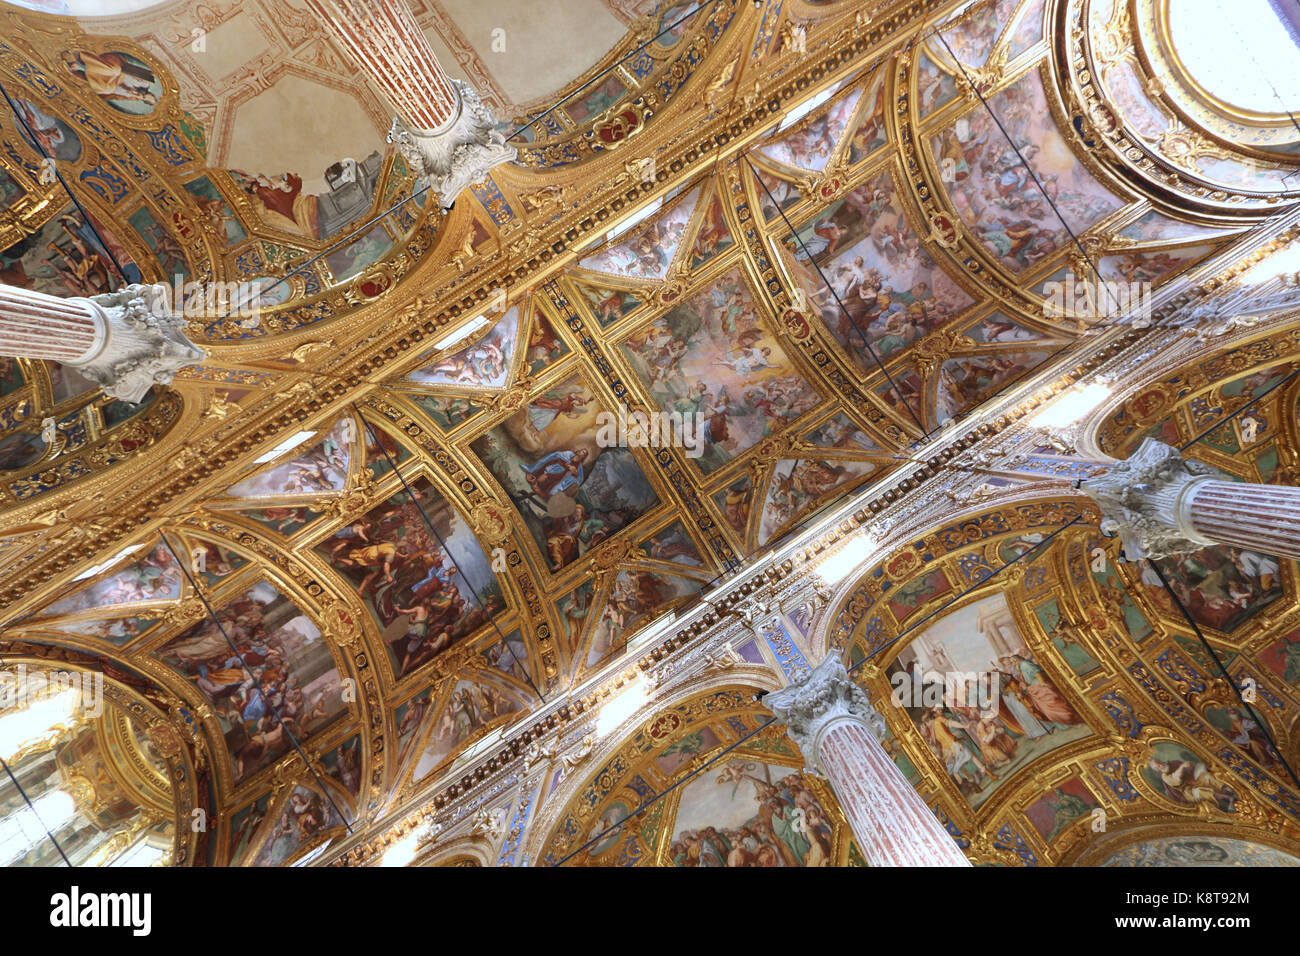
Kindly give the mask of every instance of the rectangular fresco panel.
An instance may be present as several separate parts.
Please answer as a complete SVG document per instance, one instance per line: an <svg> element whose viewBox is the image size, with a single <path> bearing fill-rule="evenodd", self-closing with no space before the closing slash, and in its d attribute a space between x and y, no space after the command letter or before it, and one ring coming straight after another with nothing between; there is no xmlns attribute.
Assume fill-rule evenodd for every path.
<svg viewBox="0 0 1300 956"><path fill-rule="evenodd" d="M203 694L220 721L238 781L273 762L292 748L291 735L303 741L345 710L339 674L330 651L314 623L290 599L263 580L223 606L216 614L219 623L207 617L159 649L161 659L189 679Z"/></svg>
<svg viewBox="0 0 1300 956"><path fill-rule="evenodd" d="M1016 144L1014 149L988 110L975 110L932 138L932 151L957 212L1007 268L1018 272L1044 259L1102 218L1121 207L1120 200L1101 186L1087 171L1060 134L1053 119L1037 71L1030 71L1016 82L989 98L989 108ZM1039 186L1052 197L1050 204Z"/></svg>
<svg viewBox="0 0 1300 956"><path fill-rule="evenodd" d="M514 503L553 572L567 566L587 551L620 531L657 502L657 497L632 453L626 448L604 447L598 437L598 408L595 397L576 377L535 397L527 406L472 443L472 448Z"/></svg>
<svg viewBox="0 0 1300 956"><path fill-rule="evenodd" d="M988 675L988 688L996 676L998 692L995 707L979 708L975 700L906 708L927 746L975 808L988 799L1007 778L1034 759L1090 734L1089 727L1045 672L1019 632L1004 599L999 595L972 603L930 625L909 643L890 666L891 672L908 671L916 681L929 675L974 672Z"/></svg>
<svg viewBox="0 0 1300 956"><path fill-rule="evenodd" d="M1196 552L1160 559L1161 568L1181 603L1199 624L1227 632L1234 630L1281 596L1283 591L1278 558L1260 552L1224 546L1204 548ZM1142 578L1152 599L1175 614L1179 614L1155 572L1144 566Z"/></svg>
<svg viewBox="0 0 1300 956"><path fill-rule="evenodd" d="M883 359L944 324L974 301L930 258L907 217L888 170L831 205L798 231L798 241L791 246L796 258L805 262L803 283L824 324L864 368L876 369L870 350ZM834 290L833 296L807 259L811 258Z"/></svg>
<svg viewBox="0 0 1300 956"><path fill-rule="evenodd" d="M461 516L423 477L413 483L414 498L403 490L318 545L316 549L353 585L375 615L398 677L431 660L434 656L487 623L489 616L505 605L483 548Z"/></svg>
<svg viewBox="0 0 1300 956"><path fill-rule="evenodd" d="M675 867L816 867L833 865L832 827L829 815L809 786L802 773L787 768L738 757L698 777L685 786L676 815L669 855Z"/></svg>
<svg viewBox="0 0 1300 956"><path fill-rule="evenodd" d="M819 399L761 321L755 302L738 271L721 277L712 287L689 298L621 344L624 353L663 411L688 416L704 415L703 452L695 461L708 474L818 404Z"/></svg>

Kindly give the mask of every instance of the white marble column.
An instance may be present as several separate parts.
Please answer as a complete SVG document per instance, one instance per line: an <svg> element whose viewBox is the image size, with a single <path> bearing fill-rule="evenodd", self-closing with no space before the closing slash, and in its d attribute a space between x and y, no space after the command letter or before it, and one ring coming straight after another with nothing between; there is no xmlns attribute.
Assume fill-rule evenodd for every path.
<svg viewBox="0 0 1300 956"><path fill-rule="evenodd" d="M1199 461L1183 459L1178 450L1148 437L1127 460L1116 462L1106 474L1084 481L1080 488L1095 501L1103 514L1102 530L1120 535L1126 559L1157 558L1194 551L1210 545L1228 545L1287 558L1300 559L1300 488L1230 481L1221 471Z"/></svg>
<svg viewBox="0 0 1300 956"><path fill-rule="evenodd" d="M782 720L813 770L827 777L853 832L855 842L870 866L968 866L972 865L879 743L885 732L884 719L875 711L862 689L849 677L838 655L833 651L801 682L767 694L763 702Z"/></svg>
<svg viewBox="0 0 1300 956"><path fill-rule="evenodd" d="M204 352L192 344L185 335L185 320L171 311L167 286L128 285L117 291L85 298L62 298L13 286L0 285L0 355L56 361L68 366L100 385L108 396L134 403L140 402L153 384L169 384L176 369L204 360Z"/></svg>
<svg viewBox="0 0 1300 956"><path fill-rule="evenodd" d="M308 0L309 7L327 24L359 68L380 91L396 113L388 138L417 172L427 177L444 207L449 207L464 188L483 180L494 166L514 160L516 152L495 129L495 121L471 86L446 75L405 0Z"/></svg>

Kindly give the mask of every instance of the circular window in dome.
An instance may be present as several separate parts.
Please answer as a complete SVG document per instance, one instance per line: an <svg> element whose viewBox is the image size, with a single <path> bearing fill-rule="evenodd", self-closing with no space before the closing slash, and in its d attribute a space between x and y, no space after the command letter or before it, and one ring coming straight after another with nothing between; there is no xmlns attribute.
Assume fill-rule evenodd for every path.
<svg viewBox="0 0 1300 956"><path fill-rule="evenodd" d="M1211 105L1244 118L1292 121L1288 115L1300 113L1300 15L1281 14L1270 0L1165 0L1165 18L1172 55L1190 85Z"/></svg>
<svg viewBox="0 0 1300 956"><path fill-rule="evenodd" d="M0 8L6 3L24 9L46 13L84 18L101 17L137 12L166 2L166 0L2 0Z"/></svg>

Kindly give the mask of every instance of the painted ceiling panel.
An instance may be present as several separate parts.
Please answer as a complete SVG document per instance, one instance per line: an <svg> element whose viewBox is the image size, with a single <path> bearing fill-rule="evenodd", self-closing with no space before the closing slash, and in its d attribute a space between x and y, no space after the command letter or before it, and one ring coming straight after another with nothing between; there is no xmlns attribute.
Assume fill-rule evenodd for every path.
<svg viewBox="0 0 1300 956"><path fill-rule="evenodd" d="M191 329L211 354L138 407L109 401L73 371L21 358L0 363L0 584L110 527L148 499L179 560L156 539L77 583L42 591L19 635L151 674L208 739L219 820L210 858L274 866L301 861L453 775L500 731L602 671L646 628L841 502L891 476L927 432L966 418L1099 331L1077 314L1046 309L1053 284L1093 277L1153 289L1190 273L1254 224L1254 197L1176 202L1113 154L1042 27L1073 11L1052 0L982 2L942 31L957 60L915 23L886 56L851 49L855 11L805 3L713 5L649 43L691 5L612 1L585 7L571 45L542 72L523 21L506 21L507 54L492 50L496 6L423 2L418 17L458 73L481 85L507 135L531 116L519 161L464 193L445 215L384 137L388 113L301 6L258 1L206 12L208 53L189 48L197 7L183 3L0 48L0 78L28 127L0 115L0 281L62 295L87 295L137 280L229 286L225 300L196 300ZM1080 606L1110 593L1132 641L1188 656L1195 648L1150 580L1071 575L1095 528L1032 560L1007 594L982 594L907 636L881 667L997 664L1008 680L1007 721L983 727L929 708L892 716L887 746L899 768L941 790L958 829L1007 813L1006 854L1056 852L1107 794L1101 704L1078 689L1098 676L1102 647L1068 640L1046 607L1054 587ZM557 831L554 860L635 807L635 774L655 793L752 730L726 763L683 786L638 833L618 828L586 852L590 861L809 866L860 859L838 805L782 733L762 732L750 693L681 705L682 733L644 736L626 755L638 768ZM1252 627L1285 611L1295 594L1296 567L1212 548L1164 566L1219 645L1241 649ZM1003 535L865 587L872 611L849 629L848 654L877 654L881 636L920 619L1040 535L1018 511ZM1104 432L1114 454L1148 433L1188 441L1208 408L1236 407L1278 381L1267 377L1208 384L1173 380L1130 402ZM1292 468L1294 405L1259 404L1251 439L1229 426L1205 441L1207 459L1266 482ZM775 111L765 104L803 75L794 24L814 50L846 49L843 61ZM1103 93L1118 114L1154 92L1101 47ZM1296 683L1292 634L1271 633L1259 666L1281 690ZM1177 803L1149 761L1185 759L1168 747L1133 757L1132 779L1148 799ZM1250 154L1198 143L1160 167L1222 171ZM42 543L10 543L3 513L49 497L22 518ZM737 655L780 669L774 638L755 636ZM1169 847L1141 841L1113 855L1168 856ZM41 173L47 153L83 208ZM823 92L826 100L782 131L783 119ZM300 131L324 115L338 122L314 140ZM163 501L151 480L197 490ZM1227 701L1203 717L1234 729ZM255 463L300 430L311 437ZM989 489L1015 489L1020 478L991 476Z"/></svg>

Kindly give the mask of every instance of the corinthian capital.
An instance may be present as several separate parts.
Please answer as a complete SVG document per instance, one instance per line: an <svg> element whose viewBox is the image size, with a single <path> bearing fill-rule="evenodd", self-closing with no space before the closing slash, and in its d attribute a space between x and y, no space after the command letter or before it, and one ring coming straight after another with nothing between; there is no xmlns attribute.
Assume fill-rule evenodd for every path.
<svg viewBox="0 0 1300 956"><path fill-rule="evenodd" d="M187 322L172 310L167 286L131 284L113 292L97 295L81 300L90 304L101 327L101 346L91 357L71 364L81 373L98 384L110 397L133 403L139 403L153 384L170 384L177 369L203 360L206 354L185 336Z"/></svg>
<svg viewBox="0 0 1300 956"><path fill-rule="evenodd" d="M1192 490L1205 482L1229 477L1213 467L1194 460L1184 460L1178 450L1147 437L1128 459L1115 463L1105 475L1083 481L1081 488L1097 504L1103 515L1101 529L1109 534L1119 533L1127 559L1156 558L1195 551L1214 543L1194 530L1189 511Z"/></svg>
<svg viewBox="0 0 1300 956"><path fill-rule="evenodd" d="M482 181L495 166L515 160L517 152L496 129L494 119L473 88L462 81L450 79L458 94L458 110L456 116L445 128L431 133L412 129L399 117L395 117L387 141L394 144L407 162L417 173L426 176L444 208L449 208L460 192L472 184Z"/></svg>
<svg viewBox="0 0 1300 956"><path fill-rule="evenodd" d="M762 701L785 724L790 735L798 745L806 760L814 769L819 769L818 749L821 736L832 724L845 719L851 719L863 724L880 740L886 733L884 720L871 704L865 692L849 676L838 654L833 651L801 681L766 695Z"/></svg>

